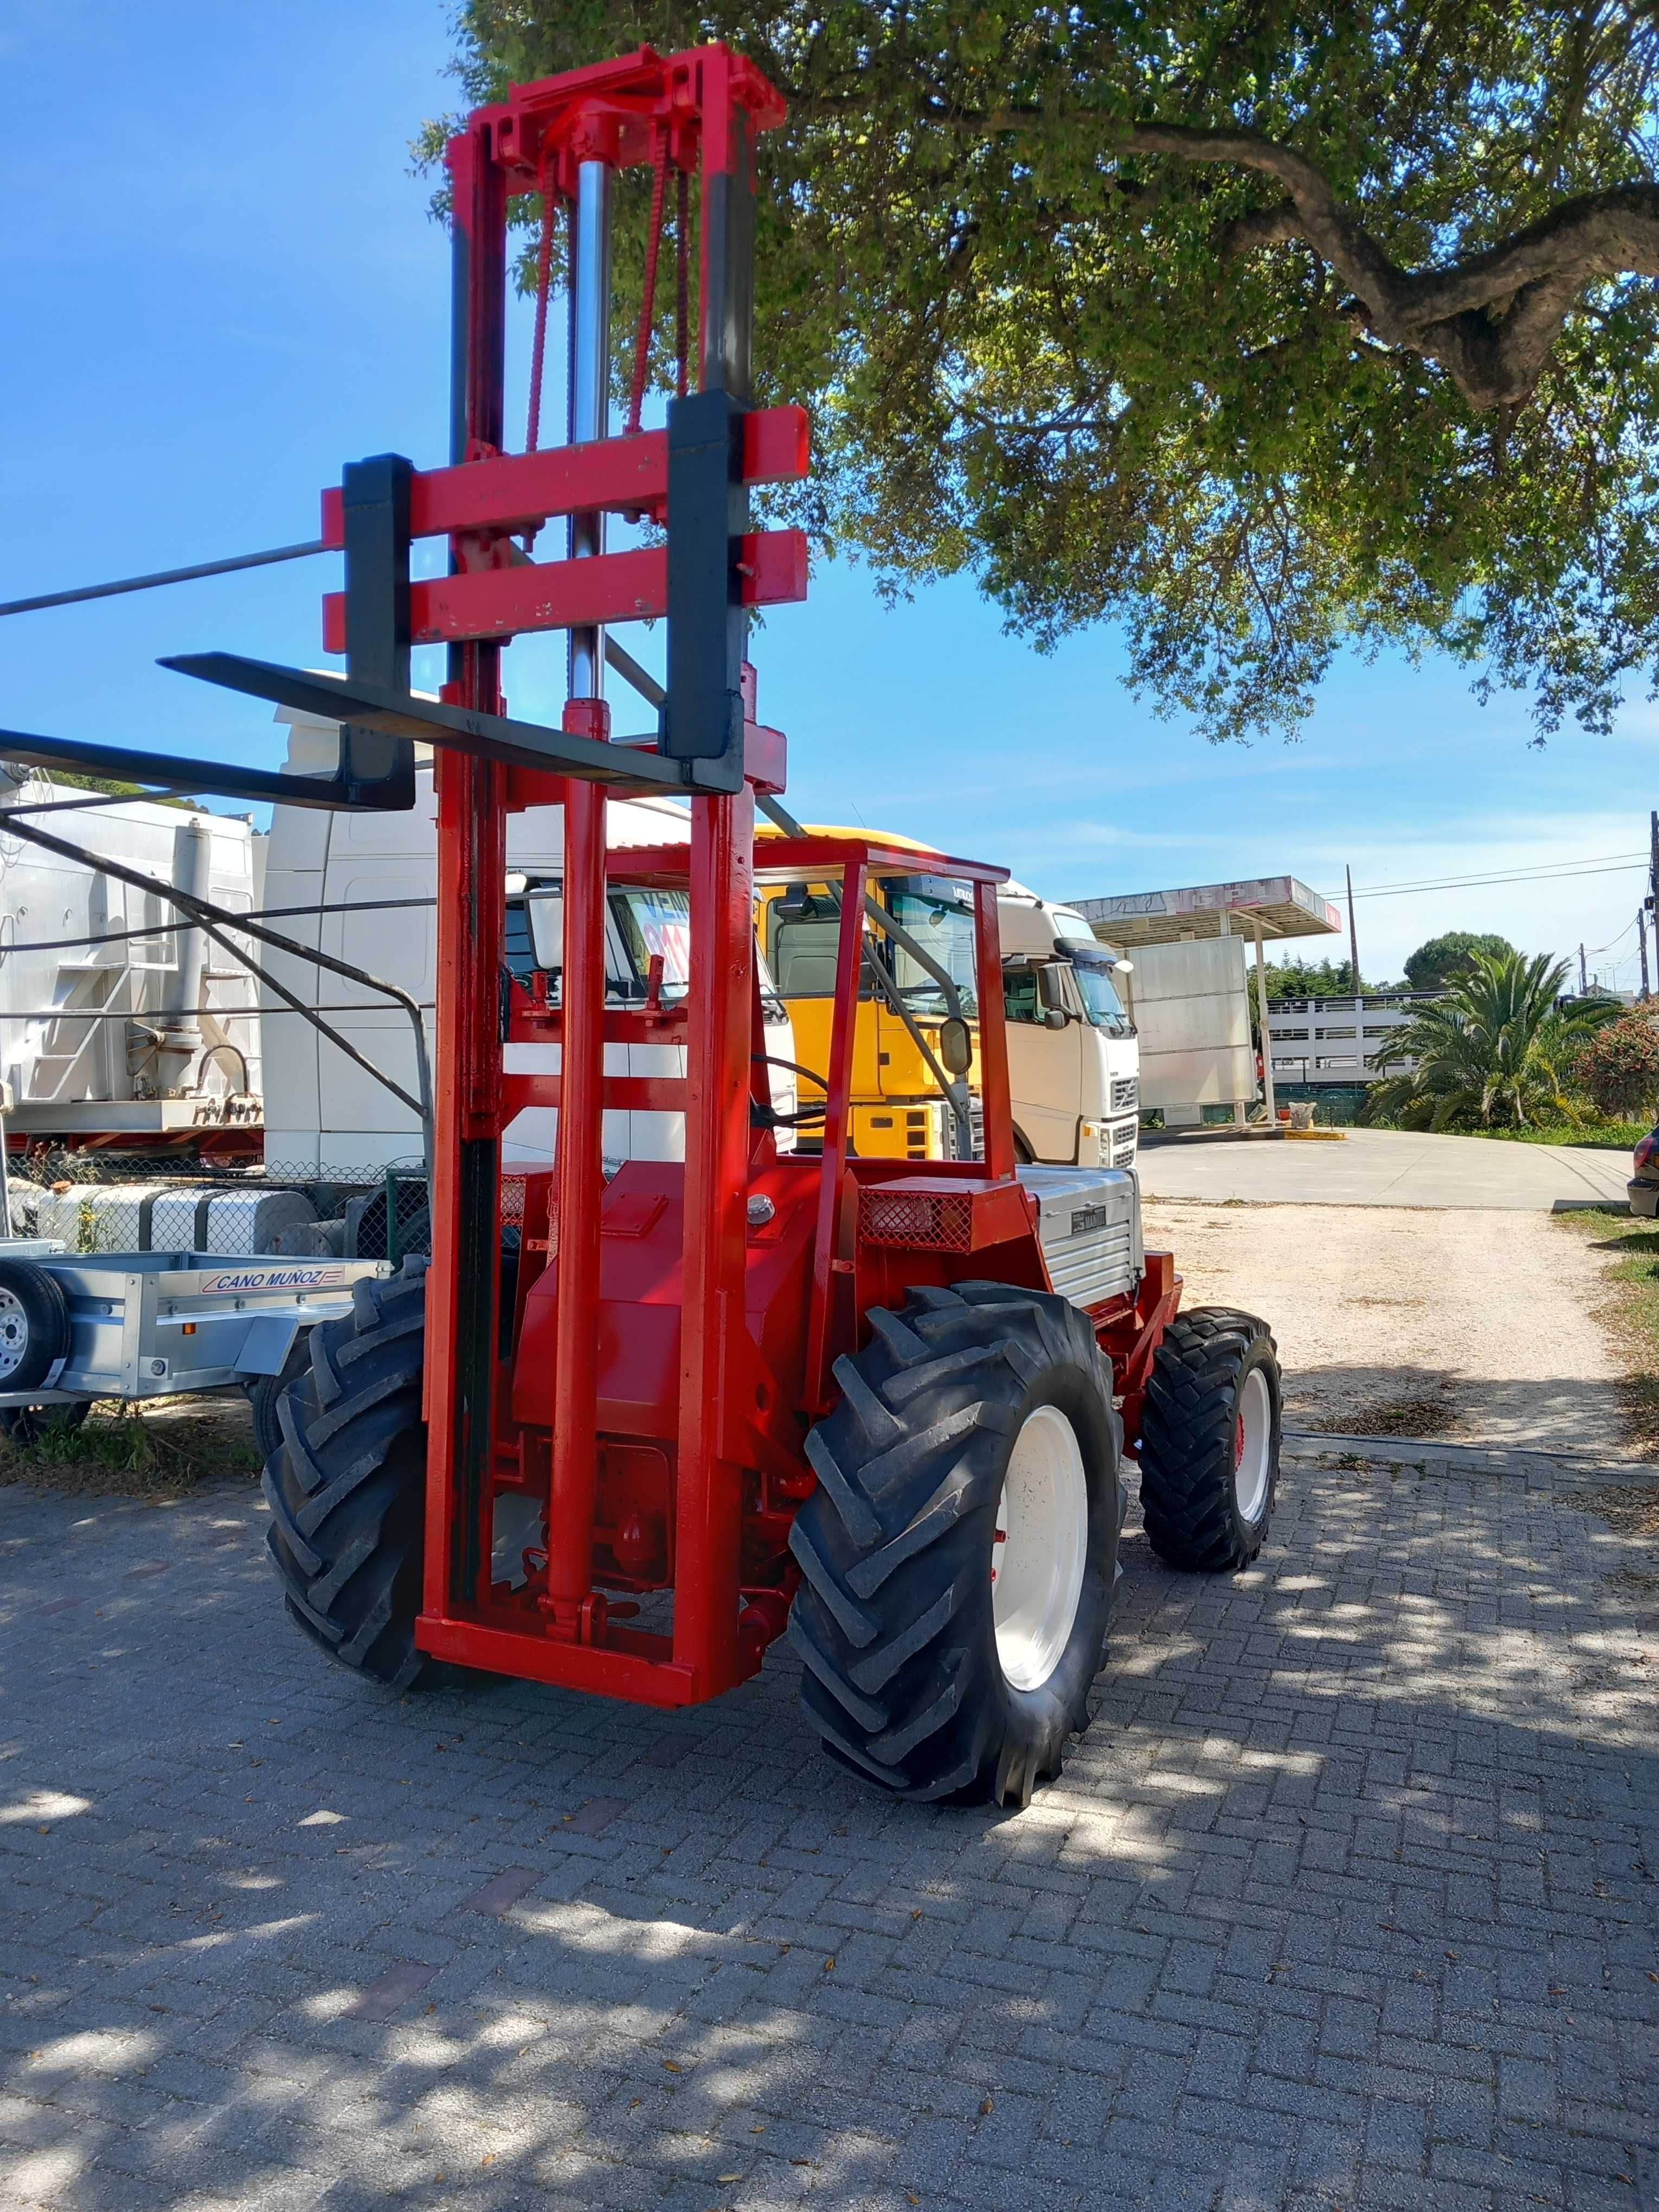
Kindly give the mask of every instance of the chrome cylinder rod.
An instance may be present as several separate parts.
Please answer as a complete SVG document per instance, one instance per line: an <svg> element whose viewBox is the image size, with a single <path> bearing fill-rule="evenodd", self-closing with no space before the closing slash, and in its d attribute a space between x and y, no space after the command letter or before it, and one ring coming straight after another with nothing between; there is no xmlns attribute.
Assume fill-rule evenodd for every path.
<svg viewBox="0 0 1659 2212"><path fill-rule="evenodd" d="M569 302L569 356L568 388L568 437L572 443L586 443L608 435L611 301L611 172L606 161L592 160L580 164L573 220ZM568 635L568 694L573 700L601 698L604 690L605 638L601 626L574 628ZM572 558L587 557L605 550L604 515L591 513L571 518L568 546Z"/></svg>

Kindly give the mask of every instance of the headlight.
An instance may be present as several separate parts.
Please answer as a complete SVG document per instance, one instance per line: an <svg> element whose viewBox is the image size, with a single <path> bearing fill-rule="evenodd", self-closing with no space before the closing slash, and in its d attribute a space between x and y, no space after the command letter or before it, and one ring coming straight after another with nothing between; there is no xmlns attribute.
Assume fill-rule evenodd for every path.
<svg viewBox="0 0 1659 2212"><path fill-rule="evenodd" d="M1109 1162L1111 1142L1109 1125L1101 1121L1085 1119L1082 1124L1079 1147L1079 1164L1104 1164Z"/></svg>

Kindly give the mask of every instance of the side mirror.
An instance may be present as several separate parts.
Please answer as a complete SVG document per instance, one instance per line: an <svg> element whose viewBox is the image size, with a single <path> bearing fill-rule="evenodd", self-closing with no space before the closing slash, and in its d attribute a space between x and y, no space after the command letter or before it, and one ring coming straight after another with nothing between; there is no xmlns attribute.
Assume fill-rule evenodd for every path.
<svg viewBox="0 0 1659 2212"><path fill-rule="evenodd" d="M968 1024L959 1018L948 1018L942 1023L939 1032L939 1058L947 1073L954 1078L966 1076L972 1064L972 1037Z"/></svg>
<svg viewBox="0 0 1659 2212"><path fill-rule="evenodd" d="M1067 1015L1060 964L1053 961L1045 961L1037 966L1036 974L1039 1001L1045 1012L1045 1017L1058 1012L1060 1021L1048 1020L1048 1026L1063 1026Z"/></svg>
<svg viewBox="0 0 1659 2212"><path fill-rule="evenodd" d="M529 887L526 893L526 907L530 933L537 967L545 973L559 973L562 967L562 887L556 884Z"/></svg>
<svg viewBox="0 0 1659 2212"><path fill-rule="evenodd" d="M1048 1006L1042 1009L1042 1022L1044 1026L1052 1030L1064 1030L1068 1024L1069 1016L1063 1008Z"/></svg>

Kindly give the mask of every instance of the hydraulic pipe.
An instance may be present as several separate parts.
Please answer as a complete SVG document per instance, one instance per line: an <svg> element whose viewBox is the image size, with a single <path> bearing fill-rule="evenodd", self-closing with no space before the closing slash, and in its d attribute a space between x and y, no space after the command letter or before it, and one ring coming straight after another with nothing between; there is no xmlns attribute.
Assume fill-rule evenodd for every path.
<svg viewBox="0 0 1659 2212"><path fill-rule="evenodd" d="M572 222L568 383L568 437L571 443L588 443L608 435L611 291L611 169L605 161L581 161ZM605 634L599 625L573 629L568 635L568 695L573 699L599 699L604 692ZM568 550L572 559L597 555L605 550L605 516L599 512L574 514L568 524Z"/></svg>
<svg viewBox="0 0 1659 2212"><path fill-rule="evenodd" d="M176 970L162 1017L163 1041L159 1049L162 1091L179 1091L204 1072L196 1066L202 1044L200 1014L207 961L205 936L200 927L185 927L176 933ZM211 830L207 821L197 817L182 823L174 835L173 884L189 900L198 902L209 899L211 892Z"/></svg>
<svg viewBox="0 0 1659 2212"><path fill-rule="evenodd" d="M603 1164L606 801L602 786L574 776L566 782L561 1050L562 1091L556 1159L558 1291L555 1329L555 1403L548 1517L548 1601L550 1631L562 1639L592 1641L592 1558L597 1484L597 1346ZM568 434L572 442L590 442L608 435L611 173L604 160L581 162L573 215ZM604 629L592 625L569 633L567 727L599 738L610 734L604 702ZM593 557L604 550L604 517L580 513L568 525L571 558Z"/></svg>

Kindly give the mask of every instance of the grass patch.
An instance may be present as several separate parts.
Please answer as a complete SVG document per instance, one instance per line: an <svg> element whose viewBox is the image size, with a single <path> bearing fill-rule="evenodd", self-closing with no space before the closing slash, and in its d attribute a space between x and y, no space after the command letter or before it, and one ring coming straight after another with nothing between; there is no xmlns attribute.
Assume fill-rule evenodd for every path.
<svg viewBox="0 0 1659 2212"><path fill-rule="evenodd" d="M1519 1129L1510 1127L1473 1128L1455 1133L1493 1140L1631 1152L1637 1143L1651 1133L1650 1122L1617 1122Z"/></svg>
<svg viewBox="0 0 1659 2212"><path fill-rule="evenodd" d="M118 1401L98 1401L79 1427L52 1429L24 1443L0 1433L0 1486L27 1485L73 1495L127 1495L155 1499L181 1495L205 1481L256 1474L260 1464L246 1401L240 1394L157 1401L143 1408Z"/></svg>
<svg viewBox="0 0 1659 2212"><path fill-rule="evenodd" d="M1625 1370L1620 1387L1632 1443L1645 1454L1659 1450L1659 1226L1642 1218L1586 1208L1553 1216L1571 1233L1583 1237L1610 1261L1605 1277L1607 1296L1597 1314L1608 1330Z"/></svg>

